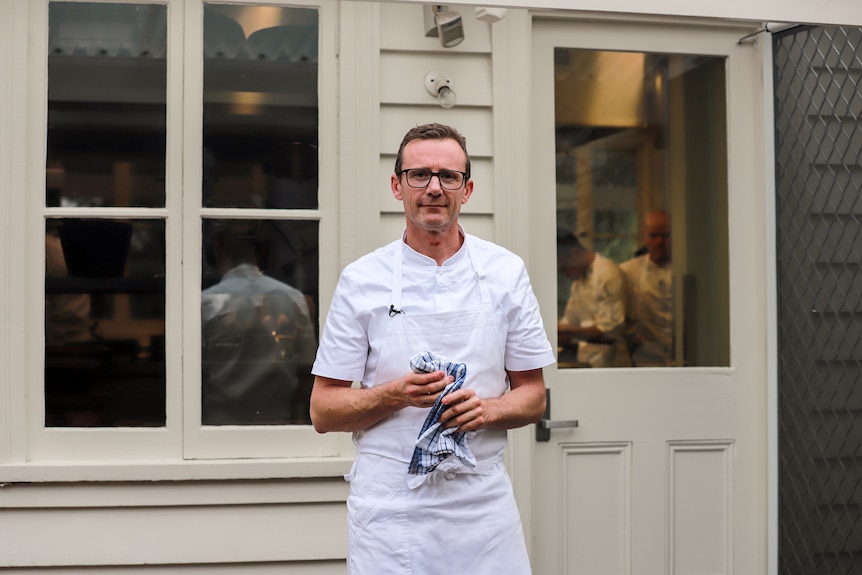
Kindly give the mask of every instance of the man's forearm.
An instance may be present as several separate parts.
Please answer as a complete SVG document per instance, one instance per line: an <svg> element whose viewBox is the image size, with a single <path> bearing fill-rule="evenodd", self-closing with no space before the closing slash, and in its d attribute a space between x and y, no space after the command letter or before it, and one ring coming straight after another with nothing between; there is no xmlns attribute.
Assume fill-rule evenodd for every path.
<svg viewBox="0 0 862 575"><path fill-rule="evenodd" d="M310 408L312 420L315 430L321 433L336 431L346 431L351 432L365 429L405 406L389 390L386 384L370 388L354 388L347 382L316 376L311 398Z"/></svg>
<svg viewBox="0 0 862 575"><path fill-rule="evenodd" d="M524 426L538 421L545 412L546 395L542 369L525 372L510 372L510 380L512 388L509 392L498 398L485 400L489 414L489 421L487 427L497 429L510 429Z"/></svg>

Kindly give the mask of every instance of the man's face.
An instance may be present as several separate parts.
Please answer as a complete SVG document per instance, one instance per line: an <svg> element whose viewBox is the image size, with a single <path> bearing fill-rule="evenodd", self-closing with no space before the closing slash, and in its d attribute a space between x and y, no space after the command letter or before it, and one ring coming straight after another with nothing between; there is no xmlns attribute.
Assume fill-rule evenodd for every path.
<svg viewBox="0 0 862 575"><path fill-rule="evenodd" d="M395 175L391 176L391 187L394 197L403 202L408 228L413 227L428 232L444 232L457 223L461 205L467 202L473 190L473 180L467 180L458 190L446 190L442 188L438 177L433 177L425 188L413 188L407 184L406 169L425 168L437 173L441 170L454 170L462 172L466 171L466 157L464 152L456 141L451 139L438 139L424 140L420 139L409 142L405 147L402 154L402 162L403 170L401 176Z"/></svg>
<svg viewBox="0 0 862 575"><path fill-rule="evenodd" d="M646 222L645 244L651 260L658 265L663 265L670 261L671 255L671 234L669 217L662 213L653 213L648 216Z"/></svg>

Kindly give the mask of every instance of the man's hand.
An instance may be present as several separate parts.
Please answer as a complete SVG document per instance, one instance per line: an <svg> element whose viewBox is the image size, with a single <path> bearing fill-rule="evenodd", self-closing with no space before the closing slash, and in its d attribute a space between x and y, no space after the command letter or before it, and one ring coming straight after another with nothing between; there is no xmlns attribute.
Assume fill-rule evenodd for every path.
<svg viewBox="0 0 862 575"><path fill-rule="evenodd" d="M453 382L455 378L441 371L436 371L429 373L423 373L419 374L411 372L406 374L397 380L403 381L403 389L407 399L407 404L415 407L426 408L431 407L447 385Z"/></svg>
<svg viewBox="0 0 862 575"><path fill-rule="evenodd" d="M460 432L481 429L486 423L484 401L476 395L475 390L462 388L447 395L441 402L448 408L440 414L439 420L444 428L458 427Z"/></svg>
<svg viewBox="0 0 862 575"><path fill-rule="evenodd" d="M519 427L538 421L544 413L546 396L542 369L524 371L509 371L510 391L499 398L479 398L473 389L463 388L444 397L442 401L448 408L440 415L440 422L446 428L458 427L459 431L477 430L481 428L508 429Z"/></svg>

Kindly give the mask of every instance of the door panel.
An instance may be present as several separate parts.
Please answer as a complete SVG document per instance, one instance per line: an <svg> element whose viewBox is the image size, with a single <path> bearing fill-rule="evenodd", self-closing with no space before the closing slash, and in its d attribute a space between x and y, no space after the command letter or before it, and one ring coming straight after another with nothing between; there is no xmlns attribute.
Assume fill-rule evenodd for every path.
<svg viewBox="0 0 862 575"><path fill-rule="evenodd" d="M549 442L536 442L533 487L533 572L547 574L759 573L765 568L766 538L766 417L764 201L760 194L758 132L760 123L756 55L752 46L738 43L746 29L619 23L535 20L533 26L533 121L531 166L535 187L531 225L537 232L530 256L546 326L557 325L569 297L555 257L554 222L615 265L627 259L647 226L640 219L652 209L665 209L672 215L672 302L673 358L661 367L591 367L581 356L566 356L562 330L557 338L560 363L546 370L551 420L579 420L579 427L551 429ZM619 54L639 56L638 82L613 88L601 100L605 115L592 123L584 120L589 90L600 91L594 79L624 70ZM576 164L585 151L601 155L604 164L593 159L568 182L561 167L560 128L591 132L572 155ZM570 72L580 81L561 91L562 53L589 60L614 55L616 65L589 69L576 65ZM623 92L644 89L644 70L658 70L653 90L638 97ZM633 105L635 116L613 115L613 99ZM612 154L602 151L613 137L624 143ZM596 215L603 204L605 212L630 211L630 215ZM559 190L568 184L579 190L566 196ZM630 332L624 329L614 337L626 338ZM635 150L627 159L619 150ZM628 193L619 182L631 183ZM601 188L601 177L612 184ZM560 106L561 93L569 100Z"/></svg>

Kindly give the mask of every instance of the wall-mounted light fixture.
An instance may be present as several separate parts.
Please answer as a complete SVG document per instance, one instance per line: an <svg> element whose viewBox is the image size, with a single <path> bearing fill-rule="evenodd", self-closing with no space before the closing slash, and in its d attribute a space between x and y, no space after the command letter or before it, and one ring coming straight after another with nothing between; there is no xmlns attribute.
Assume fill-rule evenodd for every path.
<svg viewBox="0 0 862 575"><path fill-rule="evenodd" d="M436 70L432 70L427 73L425 77L425 86L427 91L438 100L439 105L444 108L450 108L454 106L456 102L456 95L452 87L452 82L450 78L442 72Z"/></svg>
<svg viewBox="0 0 862 575"><path fill-rule="evenodd" d="M433 4L424 6L424 15L425 33L426 37L439 37L440 42L443 47L447 48L455 46L461 43L464 39L464 30L463 23L460 13L450 10L445 4Z"/></svg>

